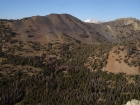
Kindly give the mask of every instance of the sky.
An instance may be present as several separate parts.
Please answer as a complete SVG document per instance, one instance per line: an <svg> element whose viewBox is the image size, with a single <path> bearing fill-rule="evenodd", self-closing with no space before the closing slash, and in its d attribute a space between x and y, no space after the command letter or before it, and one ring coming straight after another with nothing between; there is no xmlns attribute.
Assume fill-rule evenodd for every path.
<svg viewBox="0 0 140 105"><path fill-rule="evenodd" d="M118 18L124 18L131 17L136 18L140 20L140 0L0 0L0 19L20 19L26 17L34 16L38 15L43 16L48 15L52 13L63 14L63 13L70 14L78 18L83 21L87 19L91 19L103 21L107 21L114 20Z"/></svg>

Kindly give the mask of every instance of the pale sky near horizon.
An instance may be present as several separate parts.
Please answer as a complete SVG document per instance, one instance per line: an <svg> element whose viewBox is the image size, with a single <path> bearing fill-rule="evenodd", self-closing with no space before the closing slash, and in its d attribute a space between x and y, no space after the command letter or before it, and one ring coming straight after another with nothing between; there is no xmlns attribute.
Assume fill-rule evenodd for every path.
<svg viewBox="0 0 140 105"><path fill-rule="evenodd" d="M43 16L48 15L52 13L55 13L60 14L65 13L70 14L78 18L83 21L87 19L93 19L103 21L107 21L114 20L117 18L124 18L131 17L136 18L140 20L140 0L0 0L0 19L20 19L26 17L34 16L38 15Z"/></svg>

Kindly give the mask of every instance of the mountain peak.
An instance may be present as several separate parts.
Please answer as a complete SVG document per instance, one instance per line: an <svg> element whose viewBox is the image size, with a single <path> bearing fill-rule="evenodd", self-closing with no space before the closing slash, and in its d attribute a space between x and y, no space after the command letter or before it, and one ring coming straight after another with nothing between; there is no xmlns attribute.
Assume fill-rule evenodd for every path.
<svg viewBox="0 0 140 105"><path fill-rule="evenodd" d="M100 21L91 19L88 19L83 22L92 23L99 24L103 22Z"/></svg>

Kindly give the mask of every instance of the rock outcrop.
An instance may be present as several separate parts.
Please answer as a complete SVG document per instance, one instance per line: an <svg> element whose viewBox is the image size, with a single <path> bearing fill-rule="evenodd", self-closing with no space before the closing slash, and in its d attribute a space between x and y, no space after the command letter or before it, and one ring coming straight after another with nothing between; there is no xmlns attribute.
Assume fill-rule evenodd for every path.
<svg viewBox="0 0 140 105"><path fill-rule="evenodd" d="M127 102L126 105L140 105L140 101L139 101L135 99L132 100Z"/></svg>

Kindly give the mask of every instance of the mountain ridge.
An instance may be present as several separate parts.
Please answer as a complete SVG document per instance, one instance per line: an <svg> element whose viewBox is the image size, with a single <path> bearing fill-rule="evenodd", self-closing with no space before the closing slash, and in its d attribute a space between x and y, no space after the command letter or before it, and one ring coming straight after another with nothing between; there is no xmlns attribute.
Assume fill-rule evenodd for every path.
<svg viewBox="0 0 140 105"><path fill-rule="evenodd" d="M61 38L64 34L70 37L83 43L90 43L90 44L98 42L103 42L101 43L110 42L118 42L124 38L124 40L128 39L129 36L133 37L129 39L139 39L139 35L133 35L133 31L135 34L139 34L139 29L140 31L139 25L140 23L138 19L136 20L138 21L134 21L131 19L130 18L128 22L126 17L125 21L121 19L113 21L107 22L101 24L87 23L83 22L77 18L71 15L67 14L48 14L50 15L42 16L36 16L28 17L18 20L2 20L1 18L1 21L7 21L7 24L15 31L21 35L17 35L17 38L22 40L30 40L34 41L35 40L41 42L47 43L52 41L56 41L64 42L64 39ZM121 32L124 30L129 34L123 33ZM134 24L129 24L129 23L133 23ZM34 35L29 35L29 34L33 34ZM28 37L28 36L32 36L33 37ZM121 28L122 26L124 29ZM127 26L130 25L132 26ZM130 31L131 29L131 33Z"/></svg>

